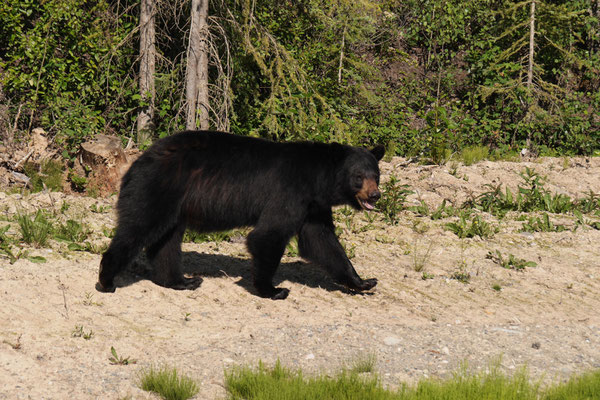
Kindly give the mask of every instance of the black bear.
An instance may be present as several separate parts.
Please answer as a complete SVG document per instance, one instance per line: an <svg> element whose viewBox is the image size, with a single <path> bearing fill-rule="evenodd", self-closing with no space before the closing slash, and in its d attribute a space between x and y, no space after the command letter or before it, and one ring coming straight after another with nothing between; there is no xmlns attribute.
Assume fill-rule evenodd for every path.
<svg viewBox="0 0 600 400"><path fill-rule="evenodd" d="M177 289L197 289L202 278L185 278L181 269L181 241L187 227L200 232L221 231L243 226L255 226L247 238L247 247L253 258L253 272L254 286L260 296L275 299L285 299L290 290L273 286L272 279L289 240L297 234L300 256L325 268L336 282L356 291L370 290L378 283L376 279L363 280L357 274L334 233L332 206L348 204L357 209L372 210L380 195L378 162L385 153L382 145L370 150L333 143L293 142L282 143L212 131L186 131L159 140L134 162L122 180L117 206L118 222L114 238L101 260L97 290L109 292L115 291L113 280L137 255L144 247L155 274L155 283Z"/></svg>

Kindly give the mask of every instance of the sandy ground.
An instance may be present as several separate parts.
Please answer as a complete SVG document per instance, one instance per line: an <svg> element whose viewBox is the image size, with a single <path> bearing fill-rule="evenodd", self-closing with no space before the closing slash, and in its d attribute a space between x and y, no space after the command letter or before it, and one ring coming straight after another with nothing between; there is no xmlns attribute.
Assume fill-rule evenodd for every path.
<svg viewBox="0 0 600 400"><path fill-rule="evenodd" d="M30 256L43 256L46 263L35 263L24 257L13 264L0 255L0 399L79 399L156 398L136 387L140 370L150 365L170 364L200 382L199 399L224 399L223 370L236 365L256 365L260 359L271 365L278 359L286 366L312 372L334 373L357 358L375 354L377 371L389 387L429 376L447 376L465 361L474 371L484 369L499 357L506 373L527 365L532 376L552 383L600 365L600 270L598 261L600 232L591 228L555 233L520 233L521 222L511 215L500 221L490 216L484 217L501 230L490 239L461 239L443 228L451 219L435 221L406 210L396 226L387 225L378 214L371 224L362 212L347 217L337 212L337 225L343 229L342 240L354 251L353 263L361 276L379 278L379 284L371 294L353 295L336 286L318 268L286 255L276 276L277 283L292 290L287 301L264 300L254 295L250 286L251 266L242 237L219 243L184 244L184 271L204 278L199 290L182 292L161 288L139 274L141 263L119 279L116 294L99 293L94 290L100 255L69 250L64 243L52 241L47 248L28 248ZM402 165L402 158L389 163L381 163L384 182L392 173L417 192L407 202L416 205L421 198L433 209L444 199L459 205L472 194L483 192L485 183L502 183L514 189L521 180L518 174L527 165L546 176L548 189L580 198L590 191L600 192L600 159L545 159L530 163L482 162L470 167ZM0 192L0 226L10 225L9 236L19 237L13 215L40 209L53 211L57 217L81 220L92 230L90 241L100 244L110 241L101 232L114 226L114 198L95 199L44 193L25 196ZM485 257L490 250L537 262L537 266L521 272L504 269ZM114 365L109 362L111 345L120 356L136 360L134 365ZM472 275L469 284L449 278L458 271ZM574 216L553 216L553 220L574 227ZM73 333L80 325L92 338L73 337ZM424 271L434 278L423 280ZM414 269L422 262L422 272Z"/></svg>

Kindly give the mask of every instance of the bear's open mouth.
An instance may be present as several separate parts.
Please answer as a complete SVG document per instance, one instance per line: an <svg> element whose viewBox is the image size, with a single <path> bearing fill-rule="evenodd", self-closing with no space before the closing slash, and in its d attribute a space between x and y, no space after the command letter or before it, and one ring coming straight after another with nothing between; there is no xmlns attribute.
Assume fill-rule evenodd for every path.
<svg viewBox="0 0 600 400"><path fill-rule="evenodd" d="M366 210L369 211L373 210L375 206L375 202L372 202L367 199L362 199L358 196L356 196L356 198L361 207Z"/></svg>

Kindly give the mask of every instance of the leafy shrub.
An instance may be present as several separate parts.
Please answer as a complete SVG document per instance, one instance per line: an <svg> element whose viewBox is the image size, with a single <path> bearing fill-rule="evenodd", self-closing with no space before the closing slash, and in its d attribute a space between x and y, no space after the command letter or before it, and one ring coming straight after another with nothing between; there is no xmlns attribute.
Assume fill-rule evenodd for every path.
<svg viewBox="0 0 600 400"><path fill-rule="evenodd" d="M391 224L396 224L398 220L398 214L405 209L405 203L407 196L413 193L406 184L400 185L397 178L392 175L389 180L389 181L382 185L381 192L382 196L377 205L378 210L383 214L385 221Z"/></svg>

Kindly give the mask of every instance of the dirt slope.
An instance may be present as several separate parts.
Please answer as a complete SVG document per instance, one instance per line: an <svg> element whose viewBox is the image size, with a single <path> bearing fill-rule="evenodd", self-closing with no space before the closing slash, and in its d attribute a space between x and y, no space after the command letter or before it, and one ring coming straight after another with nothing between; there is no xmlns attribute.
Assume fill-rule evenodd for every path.
<svg viewBox="0 0 600 400"><path fill-rule="evenodd" d="M473 369L483 368L500 355L506 372L527 364L532 375L554 381L588 369L600 367L600 231L591 228L555 233L520 233L521 222L510 216L500 221L488 216L484 218L501 229L492 239L461 239L443 228L450 219L435 221L406 211L397 226L386 225L378 215L370 225L363 213L337 217L346 246L354 252L353 262L362 277L377 277L380 285L369 295L350 295L333 284L317 267L303 263L299 258L286 256L275 279L292 290L287 300L274 302L256 297L250 288L251 266L242 238L220 243L184 244L184 268L187 273L200 274L205 279L198 291L182 292L164 289L139 276L143 263L121 278L116 294L97 293L94 288L100 255L69 250L65 243L51 241L49 248L29 248L29 256L44 256L46 263L35 263L24 257L11 265L6 257L0 256L0 399L61 399L154 398L137 388L137 373L146 365L167 363L201 382L200 399L224 398L223 369L238 364L272 363L278 358L287 366L315 372L334 372L354 358L374 353L384 384L392 386L426 376L446 376L466 360ZM521 180L517 174L528 166L548 177L547 189L580 198L590 190L600 193L600 159L545 159L536 163L484 162L469 167L401 165L402 158L382 165L383 181L392 173L418 193L409 197L411 205L422 199L433 209L444 199L460 205L470 194L482 192L484 183L503 183L514 189ZM9 221L16 212L30 212L37 209L54 210L58 218L82 220L92 230L89 241L97 245L108 242L102 231L114 227L114 197L100 200L45 193L26 196L0 193L0 211ZM490 250L536 262L538 266L519 272L504 269L485 257ZM134 365L112 365L109 361L111 345L120 356L138 360ZM94 333L89 340L71 335L77 326ZM467 284L449 278L457 271L472 276ZM556 216L553 220L574 227L574 216ZM0 221L0 227L10 224L9 236L19 237L16 223ZM415 268L424 258L424 269L418 273ZM422 280L424 271L434 279Z"/></svg>

